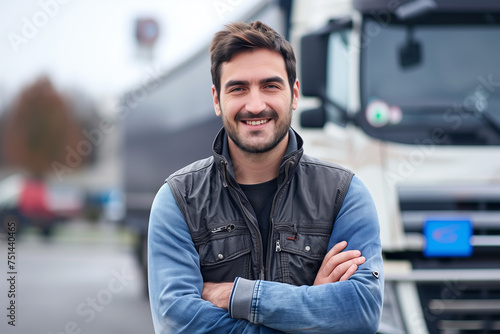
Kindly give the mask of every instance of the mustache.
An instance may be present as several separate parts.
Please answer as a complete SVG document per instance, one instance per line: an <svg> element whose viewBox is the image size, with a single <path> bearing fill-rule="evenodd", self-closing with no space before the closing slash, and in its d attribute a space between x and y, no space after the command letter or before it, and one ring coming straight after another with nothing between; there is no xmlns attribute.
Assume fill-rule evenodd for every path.
<svg viewBox="0 0 500 334"><path fill-rule="evenodd" d="M240 121L244 119L246 120L255 119L259 119L268 118L275 119L279 118L277 112L271 109L272 110L264 110L256 114L251 112L245 111L238 112L235 116L235 121Z"/></svg>

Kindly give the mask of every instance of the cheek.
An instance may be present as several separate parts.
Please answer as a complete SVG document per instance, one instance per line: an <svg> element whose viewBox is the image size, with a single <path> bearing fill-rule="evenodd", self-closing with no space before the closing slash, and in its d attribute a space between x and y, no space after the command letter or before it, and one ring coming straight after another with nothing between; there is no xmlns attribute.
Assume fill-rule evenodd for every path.
<svg viewBox="0 0 500 334"><path fill-rule="evenodd" d="M277 107L278 105L283 110L288 110L292 105L294 101L293 96L290 95L292 94L286 94L284 93L278 97L274 102Z"/></svg>
<svg viewBox="0 0 500 334"><path fill-rule="evenodd" d="M229 118L233 118L238 111L240 110L239 106L237 102L233 100L229 101L225 101L223 105L219 106L222 108L222 113L225 117Z"/></svg>
<svg viewBox="0 0 500 334"><path fill-rule="evenodd" d="M279 114L282 115L289 113L292 105L292 101L283 99L278 103L276 103L270 106Z"/></svg>

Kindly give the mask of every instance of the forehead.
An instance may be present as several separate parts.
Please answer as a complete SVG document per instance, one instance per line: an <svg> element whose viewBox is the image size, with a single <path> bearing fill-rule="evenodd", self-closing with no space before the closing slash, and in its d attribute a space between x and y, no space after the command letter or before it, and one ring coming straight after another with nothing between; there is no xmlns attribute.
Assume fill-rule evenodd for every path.
<svg viewBox="0 0 500 334"><path fill-rule="evenodd" d="M221 85L230 80L248 80L246 81L258 80L267 77L277 76L282 77L286 82L287 78L287 74L284 59L280 53L265 49L257 49L257 50L241 52L233 56L230 61L223 63L221 67Z"/></svg>

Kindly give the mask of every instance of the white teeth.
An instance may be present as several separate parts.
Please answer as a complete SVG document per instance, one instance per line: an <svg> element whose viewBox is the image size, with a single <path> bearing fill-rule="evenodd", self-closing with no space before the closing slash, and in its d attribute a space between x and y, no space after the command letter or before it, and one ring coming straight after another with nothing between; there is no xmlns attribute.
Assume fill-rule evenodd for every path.
<svg viewBox="0 0 500 334"><path fill-rule="evenodd" d="M268 120L262 120L258 121L246 121L246 124L251 125L259 125L264 124L268 122Z"/></svg>

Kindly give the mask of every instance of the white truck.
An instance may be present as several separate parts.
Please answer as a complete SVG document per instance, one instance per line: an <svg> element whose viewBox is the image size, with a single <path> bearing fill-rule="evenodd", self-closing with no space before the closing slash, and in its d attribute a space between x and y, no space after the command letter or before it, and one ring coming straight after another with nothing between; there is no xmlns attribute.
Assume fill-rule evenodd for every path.
<svg viewBox="0 0 500 334"><path fill-rule="evenodd" d="M385 301L380 333L428 333L433 334L500 333L500 1L434 0L400 0L306 1L296 0L292 9L291 36L296 48L300 44L299 55L301 91L305 98L301 99L300 130L309 154L349 167L366 183L376 201L380 222L386 274Z"/></svg>
<svg viewBox="0 0 500 334"><path fill-rule="evenodd" d="M239 20L262 20L290 38L297 54L302 97L293 124L304 138L307 153L351 168L368 186L376 202L381 228L386 277L384 305L379 333L437 334L500 333L500 0L255 0L254 9ZM210 155L210 144L221 123L214 113L210 93L208 41L184 62L162 76L158 86L143 99L136 102L134 90L123 97L124 105L132 105L124 126L126 217L124 223L139 234L138 259L144 259L149 211L154 194L169 174L193 161ZM214 1L221 10L235 6L241 1Z"/></svg>

